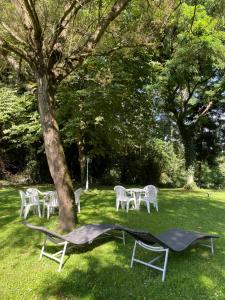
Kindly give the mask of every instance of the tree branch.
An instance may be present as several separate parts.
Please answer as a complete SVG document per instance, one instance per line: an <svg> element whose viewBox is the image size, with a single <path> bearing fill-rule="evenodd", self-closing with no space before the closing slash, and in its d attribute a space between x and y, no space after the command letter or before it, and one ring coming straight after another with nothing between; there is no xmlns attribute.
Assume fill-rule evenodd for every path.
<svg viewBox="0 0 225 300"><path fill-rule="evenodd" d="M17 42L23 45L26 45L26 43L21 37L20 38L16 32L3 22L4 23L1 23L2 26L11 37L12 38Z"/></svg>
<svg viewBox="0 0 225 300"><path fill-rule="evenodd" d="M201 109L202 110L199 115L198 118L199 119L201 117L206 115L211 107L212 107L213 103L213 101L210 101L206 107Z"/></svg>
<svg viewBox="0 0 225 300"><path fill-rule="evenodd" d="M65 58L62 67L59 69L64 70L63 73L59 74L57 80L60 81L66 77L76 66L81 64L85 58L91 55L97 44L106 30L110 24L121 12L131 0L117 0L112 7L108 14L102 17L98 24L97 28L96 29L89 37L83 45L78 48L74 51L72 53L69 57Z"/></svg>
<svg viewBox="0 0 225 300"><path fill-rule="evenodd" d="M197 82L192 89L191 91L189 83L188 85L188 96L186 100L184 102L184 111L186 111L187 107L189 101L193 95L195 91L195 90L197 87L199 83L200 82Z"/></svg>
<svg viewBox="0 0 225 300"><path fill-rule="evenodd" d="M142 43L138 44L133 44L119 45L113 48L112 48L105 52L100 52L97 54L93 56L106 56L111 54L119 50L130 48L144 47L148 47L151 46L151 50L154 44L148 43Z"/></svg>
<svg viewBox="0 0 225 300"><path fill-rule="evenodd" d="M5 60L6 60L8 64L10 64L13 68L14 70L18 72L20 68L20 64L16 61L16 59L11 56L8 56L0 47L0 57L1 57Z"/></svg>
<svg viewBox="0 0 225 300"><path fill-rule="evenodd" d="M63 35L65 36L66 35L66 31L68 28L68 24L70 23L71 19L75 17L81 8L86 4L93 0L83 0L77 1L79 0L74 0L70 5L66 5L65 10L63 15L56 26L54 31L53 38L52 38L50 43L51 45L49 51L50 56L49 57L48 64L48 68L51 69L54 65L55 63L60 61L62 55L61 54L63 46L63 45L65 41L64 39L59 40L59 37ZM56 53L54 52L57 52L57 59L56 57Z"/></svg>
<svg viewBox="0 0 225 300"><path fill-rule="evenodd" d="M9 51L13 52L15 54L21 58L23 59L30 64L31 62L31 61L28 56L26 52L21 49L18 48L14 46L6 41L1 37L0 38L0 49L2 53L7 53Z"/></svg>
<svg viewBox="0 0 225 300"><path fill-rule="evenodd" d="M12 4L14 5L19 17L20 17L21 23L21 24L23 27L26 34L26 41L28 45L29 45L32 50L34 49L34 43L31 35L32 31L32 25L28 14L26 8L25 10L24 4L21 3L21 1L15 0L11 0Z"/></svg>
<svg viewBox="0 0 225 300"><path fill-rule="evenodd" d="M210 77L206 78L203 80L196 82L196 83L193 87L191 91L190 87L188 87L189 95L185 102L184 103L185 111L188 104L189 101L193 95L195 91L198 86L204 83L208 83L206 82L209 81L213 76L214 78L214 76L216 72L214 72Z"/></svg>
<svg viewBox="0 0 225 300"><path fill-rule="evenodd" d="M38 17L36 12L35 5L33 1L34 0L22 0L25 6L27 12L29 16L31 22L33 26L34 33L34 37L36 45L38 51L41 51L42 47L42 31Z"/></svg>
<svg viewBox="0 0 225 300"><path fill-rule="evenodd" d="M78 12L83 6L93 0L85 0L77 1L79 0L74 0L64 12L63 16L61 18L56 26L52 40L51 46L50 49L50 54L52 50L57 41L58 38L61 34L67 27L67 26L71 20Z"/></svg>
<svg viewBox="0 0 225 300"><path fill-rule="evenodd" d="M131 0L117 0L116 2L111 9L107 16L103 17L99 23L96 30L95 31L89 38L86 42L83 47L87 49L85 50L88 52L93 50L98 42L99 41L109 25L121 12L125 7Z"/></svg>
<svg viewBox="0 0 225 300"><path fill-rule="evenodd" d="M196 15L197 7L197 1L195 1L194 13L192 19L190 27L190 32L192 32L192 29Z"/></svg>

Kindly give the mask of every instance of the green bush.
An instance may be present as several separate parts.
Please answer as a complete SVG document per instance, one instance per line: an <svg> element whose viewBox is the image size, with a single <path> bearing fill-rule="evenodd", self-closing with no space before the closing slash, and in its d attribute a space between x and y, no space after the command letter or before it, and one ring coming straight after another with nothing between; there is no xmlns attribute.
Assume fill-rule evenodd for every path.
<svg viewBox="0 0 225 300"><path fill-rule="evenodd" d="M225 164L224 159L218 161L216 166L212 167L207 166L209 165L204 165L202 166L201 179L201 187L210 188L224 188L225 186Z"/></svg>
<svg viewBox="0 0 225 300"><path fill-rule="evenodd" d="M183 188L185 189L183 190L192 191L193 191L197 189L198 188L195 182L194 182L190 184L185 184Z"/></svg>
<svg viewBox="0 0 225 300"><path fill-rule="evenodd" d="M99 183L102 185L115 185L119 183L120 181L121 173L120 175L120 170L113 168L111 169L99 179Z"/></svg>

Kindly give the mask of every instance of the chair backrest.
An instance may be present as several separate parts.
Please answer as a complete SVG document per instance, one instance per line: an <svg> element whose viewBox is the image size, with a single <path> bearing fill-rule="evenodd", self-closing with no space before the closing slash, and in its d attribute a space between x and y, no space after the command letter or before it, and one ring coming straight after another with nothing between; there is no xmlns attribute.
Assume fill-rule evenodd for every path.
<svg viewBox="0 0 225 300"><path fill-rule="evenodd" d="M75 190L74 194L75 196L75 203L79 203L80 201L80 197L82 190L82 188L78 188L80 189Z"/></svg>
<svg viewBox="0 0 225 300"><path fill-rule="evenodd" d="M126 198L126 189L122 186L118 185L114 187L114 190L116 194L116 198L118 201L122 200Z"/></svg>
<svg viewBox="0 0 225 300"><path fill-rule="evenodd" d="M38 195L39 192L37 188L29 188L26 190L26 194L27 194L30 195L28 194Z"/></svg>
<svg viewBox="0 0 225 300"><path fill-rule="evenodd" d="M20 203L24 206L26 206L27 202L26 201L26 194L21 190L19 190L19 194L21 198L21 202L23 203Z"/></svg>
<svg viewBox="0 0 225 300"><path fill-rule="evenodd" d="M26 195L29 196L29 202L35 204L39 204L39 196L38 189L34 188L28 188L26 191Z"/></svg>
<svg viewBox="0 0 225 300"><path fill-rule="evenodd" d="M47 193L45 197L45 201L52 207L57 207L59 206L58 195L56 191L51 191Z"/></svg>
<svg viewBox="0 0 225 300"><path fill-rule="evenodd" d="M147 196L151 199L156 199L157 197L157 192L158 192L157 188L153 185L148 185L144 187L145 193L146 191L146 196Z"/></svg>

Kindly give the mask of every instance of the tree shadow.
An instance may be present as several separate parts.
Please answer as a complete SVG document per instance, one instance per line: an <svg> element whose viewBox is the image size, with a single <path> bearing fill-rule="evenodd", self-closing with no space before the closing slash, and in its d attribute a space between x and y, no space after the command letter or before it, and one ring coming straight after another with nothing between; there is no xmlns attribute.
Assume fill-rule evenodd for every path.
<svg viewBox="0 0 225 300"><path fill-rule="evenodd" d="M208 256L208 252L202 249L192 249L180 254L170 254L167 276L165 284L161 282L161 275L158 271L150 269L142 265L135 264L132 269L129 267L131 247L123 247L121 244L113 248L112 253L102 256L96 252L100 251L95 248L95 253L91 255L82 255L80 252L75 260L75 258L68 263L66 274L57 273L53 278L45 277L42 283L41 298L46 299L50 297L65 299L165 299L216 299L215 294L215 286L223 286L222 283L225 278L225 275L218 266L217 261ZM146 259L151 259L151 253L146 254L139 254ZM224 295L224 287L220 290L216 289L218 294ZM110 256L119 258L119 261L115 260L111 261ZM211 276L216 273L216 278ZM208 285L209 280L212 286Z"/></svg>
<svg viewBox="0 0 225 300"><path fill-rule="evenodd" d="M170 253L166 283L162 284L159 272L137 264L131 269L129 265L134 241L131 237L127 238L125 247L118 239L109 238L97 241L93 244L80 249L76 249L70 253L61 273L56 272L58 265L46 258L39 262L37 260L43 239L42 235L25 227L17 214L20 202L19 196L16 191L10 190L0 194L0 223L4 231L1 238L0 247L6 250L0 252L0 258L6 258L12 254L21 255L25 254L33 257L32 261L36 269L40 268L39 288L36 292L40 299L47 299L52 297L56 299L164 299L193 299L216 299L215 288L218 295L225 295L223 284L225 273L221 267L224 263L225 244L222 238L215 242L215 257L211 257L208 249L196 248L190 249L180 254ZM223 202L217 199L211 199L201 193L187 193L175 190L164 190L159 192L159 210L158 214L152 207L151 214L147 214L147 210L143 205L140 211L131 210L127 213L123 210L115 211L115 195L113 191L99 191L95 190L81 196L80 226L90 223L116 223L132 228L143 229L155 234L174 227L223 235L224 229L225 206ZM39 225L55 230L57 226L57 216L52 216L49 220L30 215L27 221ZM140 251L140 255L149 260L151 254ZM17 263L15 259L13 267L17 270ZM24 270L17 276L23 276ZM54 249L49 247L50 252Z"/></svg>

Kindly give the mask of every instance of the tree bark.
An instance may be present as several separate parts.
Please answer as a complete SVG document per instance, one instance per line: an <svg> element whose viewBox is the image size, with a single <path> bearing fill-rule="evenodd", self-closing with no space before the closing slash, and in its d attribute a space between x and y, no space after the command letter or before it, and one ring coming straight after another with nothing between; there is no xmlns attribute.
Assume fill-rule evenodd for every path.
<svg viewBox="0 0 225 300"><path fill-rule="evenodd" d="M201 187L201 182L202 168L202 163L203 162L199 161L198 166L198 186Z"/></svg>
<svg viewBox="0 0 225 300"><path fill-rule="evenodd" d="M178 122L177 122L181 137L183 142L185 155L185 164L187 173L187 177L186 184L189 186L193 186L191 185L195 184L194 178L196 159L195 147L194 140L194 128L195 127L186 125L182 122L180 121Z"/></svg>
<svg viewBox="0 0 225 300"><path fill-rule="evenodd" d="M44 142L45 150L50 171L59 199L59 223L60 229L68 231L74 228L75 223L76 211L74 217L74 211L73 206L75 202L74 197L72 182L67 165L64 152L60 138L58 125L54 113L54 101L55 91L50 79L48 75L44 74L45 75L38 76L37 80L38 84L38 103L41 122L43 133Z"/></svg>
<svg viewBox="0 0 225 300"><path fill-rule="evenodd" d="M78 148L79 160L80 166L81 182L83 184L85 184L85 173L86 157L84 151L84 145L82 141L79 141L78 144Z"/></svg>

